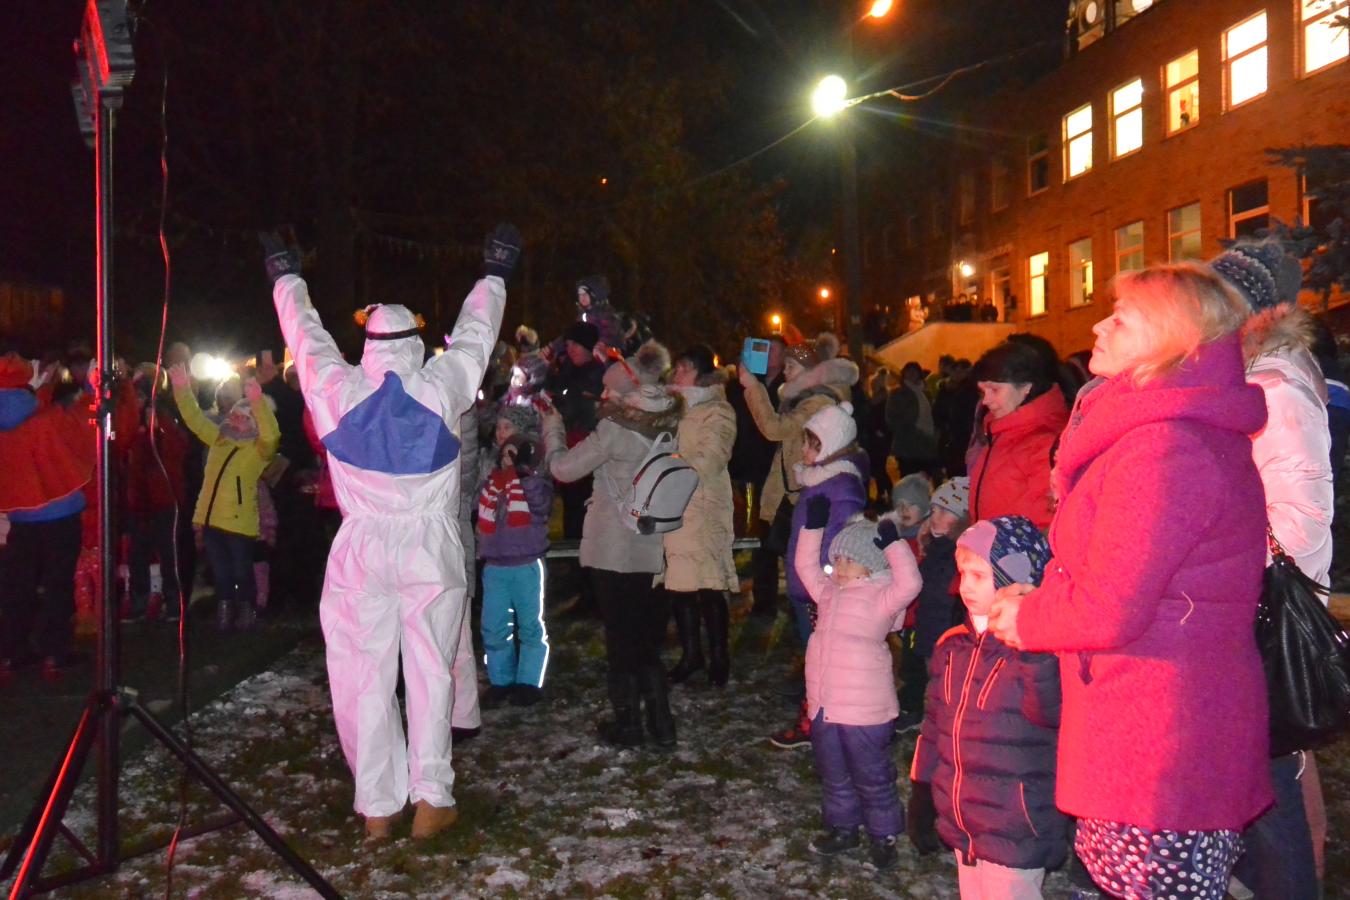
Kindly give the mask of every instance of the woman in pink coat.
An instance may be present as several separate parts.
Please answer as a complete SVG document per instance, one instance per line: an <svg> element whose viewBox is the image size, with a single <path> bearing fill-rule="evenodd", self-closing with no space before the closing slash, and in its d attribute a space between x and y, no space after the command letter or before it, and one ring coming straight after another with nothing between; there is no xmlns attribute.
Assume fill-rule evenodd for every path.
<svg viewBox="0 0 1350 900"><path fill-rule="evenodd" d="M1223 898L1239 845L1238 833L1273 801L1266 758L1267 720L1264 678L1252 628L1265 562L1263 490L1251 456L1250 436L1266 423L1261 389L1246 383L1237 330L1247 315L1240 300L1213 272L1195 265L1173 265L1117 276L1115 311L1097 325L1090 369L1099 377L1081 392L1060 445L1052 484L1060 503L1049 534L1054 558L1039 589L1019 584L1001 590L989 628L1014 648L1060 653L1063 706L1056 795L1058 807L1080 819L1075 845L1080 858L1105 891L1122 896Z"/></svg>

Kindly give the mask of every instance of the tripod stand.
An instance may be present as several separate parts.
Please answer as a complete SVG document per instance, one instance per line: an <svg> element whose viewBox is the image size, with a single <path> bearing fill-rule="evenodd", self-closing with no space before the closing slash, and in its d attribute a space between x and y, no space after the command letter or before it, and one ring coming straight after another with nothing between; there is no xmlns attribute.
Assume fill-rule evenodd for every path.
<svg viewBox="0 0 1350 900"><path fill-rule="evenodd" d="M235 814L183 833L188 838L243 821L296 873L323 897L341 899L341 895L233 791L187 745L139 704L134 691L119 685L119 640L115 571L111 453L114 387L113 380L111 277L112 121L132 72L124 9L119 19L113 2L102 0L88 5L83 40L92 60L85 80L86 98L93 121L96 178L97 312L97 477L102 568L95 684L65 752L56 762L39 798L19 831L0 868L0 881L19 870L9 896L13 900L114 872L123 860L118 831L118 784L120 773L120 724L124 714L136 720ZM62 822L88 756L97 749L97 843L91 851ZM56 835L63 835L87 865L45 880L41 874ZM125 45L109 47L103 41L121 36ZM108 27L105 17L121 27L121 35Z"/></svg>

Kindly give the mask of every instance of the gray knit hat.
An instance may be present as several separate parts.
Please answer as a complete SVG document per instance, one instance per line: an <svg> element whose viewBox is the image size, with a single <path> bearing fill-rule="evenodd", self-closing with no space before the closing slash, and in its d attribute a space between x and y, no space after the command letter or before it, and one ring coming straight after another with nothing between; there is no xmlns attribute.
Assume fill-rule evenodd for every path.
<svg viewBox="0 0 1350 900"><path fill-rule="evenodd" d="M889 571L889 565L883 551L876 546L874 540L877 536L877 525L858 513L838 533L830 544L828 556L831 561L840 558L848 559L858 563L874 574L884 571Z"/></svg>
<svg viewBox="0 0 1350 900"><path fill-rule="evenodd" d="M504 403L498 407L497 418L507 420L518 434L530 439L538 439L540 430L540 418L536 409L531 405Z"/></svg>
<svg viewBox="0 0 1350 900"><path fill-rule="evenodd" d="M902 502L908 505L914 506L923 511L926 515L930 507L932 486L927 476L922 473L913 473L902 478L893 488L891 496L892 508L898 510Z"/></svg>

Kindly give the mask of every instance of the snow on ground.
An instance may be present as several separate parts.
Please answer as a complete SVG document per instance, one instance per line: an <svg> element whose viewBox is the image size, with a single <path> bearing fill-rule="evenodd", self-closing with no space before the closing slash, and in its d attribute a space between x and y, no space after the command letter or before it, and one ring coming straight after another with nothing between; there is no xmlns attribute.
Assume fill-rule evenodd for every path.
<svg viewBox="0 0 1350 900"><path fill-rule="evenodd" d="M486 712L483 735L456 747L456 795L463 814L458 825L424 844L408 840L406 819L394 842L373 848L362 841L362 822L351 810L351 784L333 729L322 650L317 642L304 643L270 670L253 677L192 717L196 745L203 757L346 896L366 898L517 897L956 897L954 862L948 853L921 858L903 841L899 869L879 874L863 863L864 853L822 862L806 846L819 825L819 797L808 750L782 751L768 745L766 735L787 723L794 711L774 691L786 673L791 652L775 643L780 630L753 619L734 627L736 672L726 690L675 688L672 697L681 740L675 753L607 748L595 738L593 722L605 707L598 622L572 619L552 628L554 653L546 704L528 709L510 707ZM181 844L173 874L174 896L197 898L296 898L314 896L247 828L237 826ZM122 791L124 839L132 841L164 834L176 818L177 768L156 746L125 765ZM163 850L132 861L114 876L61 892L66 897L164 896L165 856ZM193 787L190 821L201 821L220 812L206 791ZM79 793L70 821L89 834L92 789ZM1067 878L1054 873L1047 882L1047 897L1068 896ZM912 734L896 750L902 781L914 743Z"/></svg>

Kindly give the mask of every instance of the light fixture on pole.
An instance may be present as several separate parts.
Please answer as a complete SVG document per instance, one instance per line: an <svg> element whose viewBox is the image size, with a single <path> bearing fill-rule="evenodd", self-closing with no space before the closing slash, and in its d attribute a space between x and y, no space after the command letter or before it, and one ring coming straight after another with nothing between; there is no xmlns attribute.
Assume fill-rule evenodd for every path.
<svg viewBox="0 0 1350 900"><path fill-rule="evenodd" d="M868 16L878 19L887 15L893 9L893 0L874 0L868 12Z"/></svg>
<svg viewBox="0 0 1350 900"><path fill-rule="evenodd" d="M962 261L959 265L959 271L962 277L967 278L971 278L975 273L975 269L973 265L966 261Z"/></svg>
<svg viewBox="0 0 1350 900"><path fill-rule="evenodd" d="M812 93L811 100L812 109L819 118L830 118L842 111L849 105L847 97L848 91L847 82L840 76L832 74L822 78Z"/></svg>
<svg viewBox="0 0 1350 900"><path fill-rule="evenodd" d="M823 301L828 301L832 295L830 288L826 286L819 287L818 294L819 298Z"/></svg>

